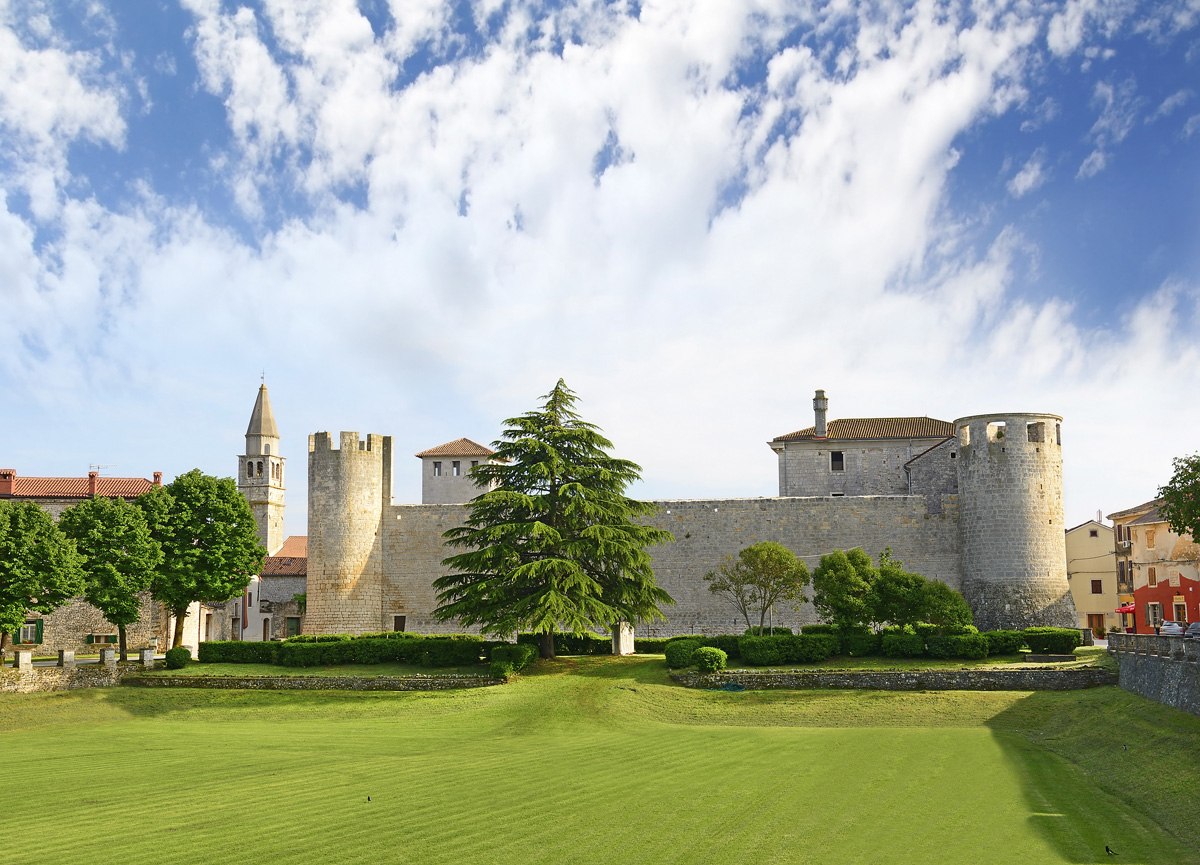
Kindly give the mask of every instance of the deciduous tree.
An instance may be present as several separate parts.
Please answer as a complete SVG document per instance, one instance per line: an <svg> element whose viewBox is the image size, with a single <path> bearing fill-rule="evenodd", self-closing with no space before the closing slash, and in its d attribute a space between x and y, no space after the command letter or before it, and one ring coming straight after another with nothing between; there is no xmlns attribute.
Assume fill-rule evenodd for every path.
<svg viewBox="0 0 1200 865"><path fill-rule="evenodd" d="M0 501L0 658L2 658L9 634L17 631L24 623L28 611L49 614L84 591L82 561L73 541L65 536L47 513L33 503Z"/></svg>
<svg viewBox="0 0 1200 865"><path fill-rule="evenodd" d="M817 568L812 572L813 603L819 615L825 620L846 631L862 628L872 622L871 586L878 574L869 556L859 547L844 552L839 550L823 555Z"/></svg>
<svg viewBox="0 0 1200 865"><path fill-rule="evenodd" d="M1196 543L1200 544L1200 453L1187 457L1178 457L1173 460L1173 474L1169 482L1160 488L1158 493L1162 500L1159 514L1166 519L1172 530L1179 534L1189 534Z"/></svg>
<svg viewBox="0 0 1200 865"><path fill-rule="evenodd" d="M662 618L660 606L674 602L655 582L647 546L674 540L670 533L638 522L656 511L655 505L625 497L624 490L639 478L640 466L607 454L614 445L574 411L576 396L560 379L540 408L508 420L501 441L495 442L495 461L472 469L471 478L484 492L469 503L466 524L444 533L447 545L466 551L443 560L453 571L433 582L439 591L436 617L506 635L526 628L541 634L541 656L553 657L555 631L580 632L621 622Z"/></svg>
<svg viewBox="0 0 1200 865"><path fill-rule="evenodd" d="M248 503L231 478L215 478L194 469L177 478L161 490L153 490L138 498L154 538L162 546L163 558L151 583L151 594L169 609L176 619L172 647L180 646L188 607L195 602L222 602L244 591L252 576L260 572L266 551L258 539L256 522Z"/></svg>
<svg viewBox="0 0 1200 865"><path fill-rule="evenodd" d="M807 599L802 594L803 587L808 585L810 577L806 566L786 547L774 542L761 542L741 550L736 557L728 555L721 567L707 573L704 578L709 584L709 591L721 596L742 615L748 628L752 627L751 616L756 616L761 634L769 611L778 601L790 601L797 605L805 603Z"/></svg>
<svg viewBox="0 0 1200 865"><path fill-rule="evenodd" d="M937 580L928 580L925 590L925 621L936 626L940 633L960 632L961 627L973 624L973 614L967 602L961 593Z"/></svg>
<svg viewBox="0 0 1200 865"><path fill-rule="evenodd" d="M107 620L118 628L120 659L127 659L127 626L139 621L141 605L140 594L149 588L157 567L163 558L160 545L152 537L146 518L139 507L122 499L94 497L67 509L59 519L59 528L74 541L83 559L83 569L86 577L85 600L101 611Z"/></svg>
<svg viewBox="0 0 1200 865"><path fill-rule="evenodd" d="M895 625L913 625L926 620L928 603L927 580L923 575L905 571L901 562L893 557L888 547L880 557L878 575L872 583L870 599L873 621L877 623L889 623Z"/></svg>

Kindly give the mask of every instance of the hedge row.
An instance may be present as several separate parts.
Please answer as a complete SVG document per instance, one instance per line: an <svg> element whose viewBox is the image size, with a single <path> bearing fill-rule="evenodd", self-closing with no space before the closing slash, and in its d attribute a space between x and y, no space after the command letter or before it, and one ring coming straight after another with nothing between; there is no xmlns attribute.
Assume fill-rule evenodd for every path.
<svg viewBox="0 0 1200 865"><path fill-rule="evenodd" d="M262 663L293 667L305 667L356 663L365 664L396 662L412 663L432 667L465 666L477 664L483 656L500 644L486 642L477 635L445 635L422 637L414 634L414 638L397 639L368 636L332 641L247 642L243 641L201 642L198 653L200 662Z"/></svg>
<svg viewBox="0 0 1200 865"><path fill-rule="evenodd" d="M603 655L612 653L612 638L589 632L580 634L562 633L555 633L555 654L576 655ZM537 633L520 633L517 637L517 644L539 646L542 634Z"/></svg>
<svg viewBox="0 0 1200 865"><path fill-rule="evenodd" d="M527 643L509 644L494 645L490 654L491 659L490 672L493 677L506 679L536 661L539 656L538 647Z"/></svg>
<svg viewBox="0 0 1200 865"><path fill-rule="evenodd" d="M1082 635L1080 630L1076 629L1039 627L1026 629L1021 632L1026 646L1035 654L1072 654L1074 649L1082 644Z"/></svg>

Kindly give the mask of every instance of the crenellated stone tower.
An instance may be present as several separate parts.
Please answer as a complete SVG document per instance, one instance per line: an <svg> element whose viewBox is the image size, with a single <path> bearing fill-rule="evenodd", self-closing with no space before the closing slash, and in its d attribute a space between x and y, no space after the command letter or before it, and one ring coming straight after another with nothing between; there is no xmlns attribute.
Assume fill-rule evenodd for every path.
<svg viewBox="0 0 1200 865"><path fill-rule="evenodd" d="M255 516L260 540L267 549L268 555L272 555L283 545L285 479L284 475L285 461L279 451L279 434L269 400L266 384L260 387L245 436L246 443L245 454L239 457L238 488L247 499Z"/></svg>
<svg viewBox="0 0 1200 865"><path fill-rule="evenodd" d="M1040 413L1001 413L963 417L954 422L961 458L957 460L962 568L961 590L973 610L976 626L981 630L1041 626L1076 627L1077 617L1067 578L1066 565L1060 416Z"/></svg>
<svg viewBox="0 0 1200 865"><path fill-rule="evenodd" d="M381 521L386 506L391 504L392 470L392 437L370 434L362 441L357 432L340 432L340 449L333 449L329 432L319 432L309 436L308 558L306 630L311 633L362 633L379 631L383 573L383 545Z"/></svg>

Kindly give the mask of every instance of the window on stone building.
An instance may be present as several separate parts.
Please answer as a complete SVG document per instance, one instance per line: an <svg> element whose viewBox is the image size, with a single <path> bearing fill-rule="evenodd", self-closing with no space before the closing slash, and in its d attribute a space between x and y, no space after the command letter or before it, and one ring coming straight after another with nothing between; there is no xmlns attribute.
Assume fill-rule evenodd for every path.
<svg viewBox="0 0 1200 865"><path fill-rule="evenodd" d="M1094 538L1098 537L1098 530L1096 529L1091 529L1089 532L1089 536Z"/></svg>
<svg viewBox="0 0 1200 865"><path fill-rule="evenodd" d="M843 452L835 451L830 454L831 460L831 471L844 471L844 456Z"/></svg>
<svg viewBox="0 0 1200 865"><path fill-rule="evenodd" d="M1060 423L1055 425L1056 439L1056 445L1061 446L1061 427Z"/></svg>
<svg viewBox="0 0 1200 865"><path fill-rule="evenodd" d="M246 467L246 477L248 478L253 477L253 461L248 461Z"/></svg>
<svg viewBox="0 0 1200 865"><path fill-rule="evenodd" d="M452 461L452 475L456 477L461 475L461 466L460 461Z"/></svg>
<svg viewBox="0 0 1200 865"><path fill-rule="evenodd" d="M264 452L266 455L270 455L271 451L271 447L269 443L264 445Z"/></svg>
<svg viewBox="0 0 1200 865"><path fill-rule="evenodd" d="M1125 563L1122 559L1122 561L1118 562L1118 566L1117 571L1119 580L1124 580L1125 576Z"/></svg>
<svg viewBox="0 0 1200 865"><path fill-rule="evenodd" d="M1153 626L1157 626L1163 621L1162 604L1157 602L1151 602L1146 604L1146 624Z"/></svg>
<svg viewBox="0 0 1200 865"><path fill-rule="evenodd" d="M1091 594L1103 594L1102 579L1092 579L1091 582Z"/></svg>
<svg viewBox="0 0 1200 865"><path fill-rule="evenodd" d="M393 630L396 632L404 632L406 627L406 615L393 615Z"/></svg>
<svg viewBox="0 0 1200 865"><path fill-rule="evenodd" d="M441 470L442 464L438 460L433 463L433 476L437 477L441 476Z"/></svg>
<svg viewBox="0 0 1200 865"><path fill-rule="evenodd" d="M1157 587L1157 580L1156 571L1155 567L1152 566L1148 568L1148 583L1149 587Z"/></svg>
<svg viewBox="0 0 1200 865"><path fill-rule="evenodd" d="M23 644L40 644L43 639L43 619L38 619L25 622L19 630L17 642Z"/></svg>
<svg viewBox="0 0 1200 865"><path fill-rule="evenodd" d="M471 467L474 468L478 466L480 461L476 460L472 460L471 463Z"/></svg>
<svg viewBox="0 0 1200 865"><path fill-rule="evenodd" d="M263 464L262 460L257 462L256 473L260 478L263 474Z"/></svg>
<svg viewBox="0 0 1200 865"><path fill-rule="evenodd" d="M1146 529L1146 544L1148 548L1154 548L1155 544L1156 530L1152 529Z"/></svg>
<svg viewBox="0 0 1200 865"><path fill-rule="evenodd" d="M845 494L842 492L833 492L831 497L844 497Z"/></svg>
<svg viewBox="0 0 1200 865"><path fill-rule="evenodd" d="M1040 443L1044 441L1045 431L1045 426L1044 422L1035 422L1027 424L1027 433L1028 441Z"/></svg>

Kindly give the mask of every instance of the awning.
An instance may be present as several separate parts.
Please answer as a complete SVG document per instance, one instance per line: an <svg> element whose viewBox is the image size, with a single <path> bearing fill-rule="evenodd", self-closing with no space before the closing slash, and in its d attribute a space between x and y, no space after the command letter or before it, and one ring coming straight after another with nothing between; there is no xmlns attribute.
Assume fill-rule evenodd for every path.
<svg viewBox="0 0 1200 865"><path fill-rule="evenodd" d="M1134 613L1136 610L1135 604L1130 603L1118 607L1115 611L1117 613Z"/></svg>

